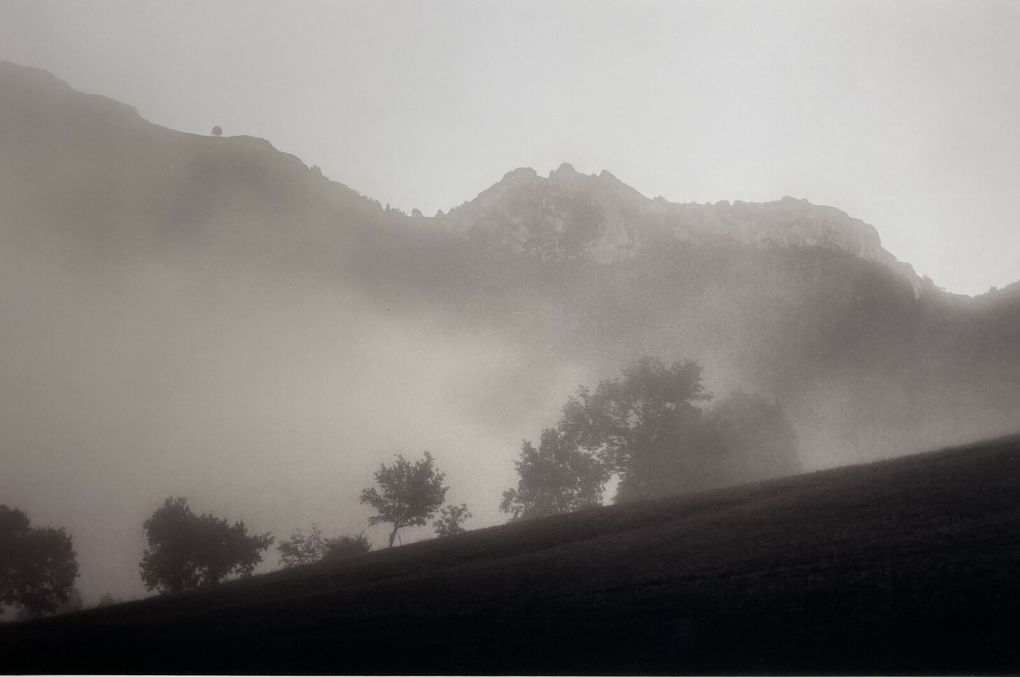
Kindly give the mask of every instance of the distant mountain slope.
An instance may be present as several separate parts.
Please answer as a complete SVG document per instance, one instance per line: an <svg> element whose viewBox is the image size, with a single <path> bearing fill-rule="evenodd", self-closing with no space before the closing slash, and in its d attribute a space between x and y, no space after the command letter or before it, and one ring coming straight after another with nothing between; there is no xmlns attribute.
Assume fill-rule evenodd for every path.
<svg viewBox="0 0 1020 677"><path fill-rule="evenodd" d="M256 240L260 249L272 244L274 256L283 258L297 247L309 247L313 224L343 215L348 229L367 219L382 219L382 207L340 184L327 181L295 157L277 151L266 141L249 137L212 138L177 132L148 123L132 108L106 98L78 93L46 72L5 63L0 65L0 183L5 231L31 235L53 230L72 236L89 249L117 253L158 249L179 250L222 245L241 246ZM328 239L318 239L314 244L334 243L347 230L334 227ZM242 225L247 231L230 232Z"/></svg>
<svg viewBox="0 0 1020 677"><path fill-rule="evenodd" d="M284 571L196 592L148 600L0 628L6 672L333 673L799 673L1014 673L1020 666L1016 608L1020 600L1020 503L1020 438L1013 437L961 448L674 499L606 508L498 527L360 556L343 563Z"/></svg>
<svg viewBox="0 0 1020 677"><path fill-rule="evenodd" d="M491 331L538 361L580 365L592 379L616 372L622 363L641 354L699 359L706 364L710 388L719 393L738 387L771 395L786 405L815 467L877 457L892 449L918 449L1011 430L1020 409L1020 308L1007 290L973 300L945 294L882 248L876 229L836 209L789 198L763 204L680 205L645 197L608 173L584 177L565 164L545 178L528 169L517 169L474 199L438 217L406 216L328 179L262 140L244 137L216 138L179 133L149 124L127 105L77 92L45 72L2 63L0 73L0 234L10 255L20 251L85 266L129 265L134 260L182 261L214 271L240 269L324 280L388 310L426 315L456 331Z"/></svg>

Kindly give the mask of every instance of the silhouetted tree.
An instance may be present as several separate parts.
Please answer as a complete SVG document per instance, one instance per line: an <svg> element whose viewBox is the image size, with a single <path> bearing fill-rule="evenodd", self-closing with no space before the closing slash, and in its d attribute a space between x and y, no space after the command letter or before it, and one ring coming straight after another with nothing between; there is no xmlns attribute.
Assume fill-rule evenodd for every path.
<svg viewBox="0 0 1020 677"><path fill-rule="evenodd" d="M703 391L700 365L692 360L678 361L667 367L658 358L644 357L625 366L621 377L601 381L593 393L582 386L566 405L559 426L560 433L595 455L608 467L620 475L616 503L675 494L713 484L713 463L721 445L698 405L711 397Z"/></svg>
<svg viewBox="0 0 1020 677"><path fill-rule="evenodd" d="M208 514L194 515L184 498L168 498L144 524L148 545L140 565L140 572L147 589L159 589L161 593L176 592L206 584L216 583L232 573L249 576L262 557L261 552L272 544L273 539L269 534L249 535L244 522L235 522L232 526L225 520Z"/></svg>
<svg viewBox="0 0 1020 677"><path fill-rule="evenodd" d="M278 546L281 564L286 568L308 564L324 560L338 559L369 552L372 546L363 534L356 536L342 536L334 538L324 538L321 531L317 525L312 525L310 532L306 535L300 528L294 532L289 539Z"/></svg>
<svg viewBox="0 0 1020 677"><path fill-rule="evenodd" d="M325 548L324 540L322 536L321 531L317 525L313 525L309 534L305 534L301 529L296 530L287 540L279 544L277 549L280 553L280 564L286 568L308 564L318 561L322 558Z"/></svg>
<svg viewBox="0 0 1020 677"><path fill-rule="evenodd" d="M84 602L77 586L72 586L69 592L66 600L50 613L56 616L62 615L79 611L84 608ZM38 618L46 615L43 611L30 609L21 607L15 617L19 621Z"/></svg>
<svg viewBox="0 0 1020 677"><path fill-rule="evenodd" d="M78 575L78 568L71 538L64 529L32 527L26 514L20 510L0 504L0 612L7 606L13 606L30 615L41 615L53 612L70 601L74 581Z"/></svg>
<svg viewBox="0 0 1020 677"><path fill-rule="evenodd" d="M557 429L546 429L542 433L538 450L528 441L523 441L520 456L515 465L519 478L517 489L505 490L500 510L511 515L511 520L528 519L572 511L601 504L604 486L610 475L610 466L592 453L579 448L575 437L562 434Z"/></svg>
<svg viewBox="0 0 1020 677"><path fill-rule="evenodd" d="M345 558L366 553L372 550L372 545L364 534L359 534L355 536L344 535L326 540L326 548L323 556L323 560L328 561Z"/></svg>
<svg viewBox="0 0 1020 677"><path fill-rule="evenodd" d="M466 531L461 524L472 517L465 503L458 505L447 505L441 508L439 512L439 517L433 522L433 526L438 536L443 537L455 535Z"/></svg>
<svg viewBox="0 0 1020 677"><path fill-rule="evenodd" d="M54 614L59 615L76 612L84 608L84 602L79 589L74 585L69 593L67 601L55 610Z"/></svg>
<svg viewBox="0 0 1020 677"><path fill-rule="evenodd" d="M793 429L779 405L760 397L736 393L707 411L701 405L711 397L703 390L700 364L689 360L675 362L667 367L658 358L644 357L625 366L620 377L600 381L594 392L583 386L566 403L556 428L543 431L538 450L526 440L515 464L519 476L518 487L504 492L500 508L515 520L573 511L601 504L605 483L616 473L620 478L615 499L616 503L667 496L734 483L794 473L800 470Z"/></svg>
<svg viewBox="0 0 1020 677"><path fill-rule="evenodd" d="M443 503L448 488L442 485L445 475L436 469L431 454L425 450L423 460L412 463L398 455L395 463L389 466L383 465L374 475L378 486L364 489L361 495L361 502L374 508L378 514L369 518L369 524L389 523L393 525L388 541L391 548L399 528L425 525Z"/></svg>
<svg viewBox="0 0 1020 677"><path fill-rule="evenodd" d="M218 125L213 127L211 132L213 136L218 137L222 136L222 128Z"/></svg>
<svg viewBox="0 0 1020 677"><path fill-rule="evenodd" d="M109 593L104 593L99 599L96 604L94 608L100 608L113 605L118 603L116 599Z"/></svg>
<svg viewBox="0 0 1020 677"><path fill-rule="evenodd" d="M763 397L738 391L713 405L708 414L709 420L719 436L724 449L727 471L733 481L753 481L797 473L802 469L798 454L798 441L792 426L780 405Z"/></svg>

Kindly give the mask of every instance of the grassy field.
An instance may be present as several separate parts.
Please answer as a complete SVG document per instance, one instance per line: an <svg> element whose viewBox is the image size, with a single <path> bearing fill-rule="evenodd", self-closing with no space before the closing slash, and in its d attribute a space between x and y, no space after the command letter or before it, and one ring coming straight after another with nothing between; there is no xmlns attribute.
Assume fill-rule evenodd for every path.
<svg viewBox="0 0 1020 677"><path fill-rule="evenodd" d="M157 598L0 628L0 669L7 672L336 673L645 673L654 672L767 673L1017 673L1020 667L1020 436L965 447L668 500L599 509L522 524L507 525L373 553L335 565L284 571L176 596Z"/></svg>

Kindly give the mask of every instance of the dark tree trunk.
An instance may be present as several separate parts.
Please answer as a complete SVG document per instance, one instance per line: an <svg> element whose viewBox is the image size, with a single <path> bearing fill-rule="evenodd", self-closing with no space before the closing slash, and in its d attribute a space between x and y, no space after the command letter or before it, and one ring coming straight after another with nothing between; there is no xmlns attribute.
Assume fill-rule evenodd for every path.
<svg viewBox="0 0 1020 677"><path fill-rule="evenodd" d="M398 529L400 528L399 525L394 525L393 529L389 536L389 547L393 547L393 545Z"/></svg>

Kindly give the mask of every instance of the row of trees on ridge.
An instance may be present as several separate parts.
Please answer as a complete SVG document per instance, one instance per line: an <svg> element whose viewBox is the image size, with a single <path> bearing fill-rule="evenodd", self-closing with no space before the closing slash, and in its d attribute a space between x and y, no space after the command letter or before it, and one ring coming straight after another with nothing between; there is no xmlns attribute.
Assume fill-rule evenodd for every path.
<svg viewBox="0 0 1020 677"><path fill-rule="evenodd" d="M249 534L243 521L230 524L225 520L208 514L194 515L184 498L168 498L144 524L148 545L140 564L141 576L148 590L171 593L217 583L231 575L249 577L275 539L269 534ZM463 522L471 516L466 505L443 505L448 488L444 483L445 475L436 468L432 455L427 450L419 461L409 461L400 454L392 465L382 464L375 474L376 485L362 490L361 502L373 508L376 513L369 518L369 525L386 524L392 525L387 542L391 548L400 528L423 525L438 514L432 525L441 538L463 532ZM331 561L365 553L371 550L371 544L364 534L325 537L319 527L313 524L309 532L299 529L277 547L283 567L306 565L321 561Z"/></svg>
<svg viewBox="0 0 1020 677"><path fill-rule="evenodd" d="M616 503L663 497L733 483L795 473L800 469L793 430L780 407L767 399L738 392L708 407L711 396L703 389L701 365L687 359L666 366L656 358L645 357L626 366L620 377L601 381L593 391L583 386L565 403L557 426L542 431L537 447L525 439L515 464L519 483L503 493L500 509L513 520L524 520L601 505L610 479L617 477ZM271 534L249 534L246 525L207 514L196 515L183 497L170 497L143 523L147 544L139 567L146 588L169 594L218 582L230 576L249 576L275 540ZM0 504L0 610L11 605L33 615L51 613L69 602L78 568L70 536L62 529L31 527L25 513ZM360 501L375 510L368 524L389 524L388 544L392 547L400 529L431 523L439 537L457 535L471 516L466 505L444 505L448 486L428 450L420 460L407 460L400 454L391 465L382 464L374 474L375 484L361 491ZM316 524L307 532L299 529L278 546L281 566L292 567L368 553L372 546L364 534L326 537Z"/></svg>
<svg viewBox="0 0 1020 677"><path fill-rule="evenodd" d="M147 589L169 594L219 582L230 576L249 577L275 539L271 534L250 534L243 520L232 523L210 514L195 514L184 497L169 497L143 524L147 545L138 568ZM73 581L78 577L78 564L70 535L63 529L31 527L25 512L0 504L0 614L6 608L16 608L21 619L84 607ZM391 523L388 543L392 546L400 528L425 525L431 518L438 537L451 536L465 531L463 523L472 516L465 505L443 505L448 488L444 483L445 475L436 468L432 455L426 451L422 460L410 461L399 455L393 465L382 464L375 474L376 486L364 489L360 500L376 510L369 524ZM278 546L281 566L291 567L344 558L368 552L372 547L365 534L326 537L316 524L306 533L300 528ZM113 603L107 594L97 606Z"/></svg>

